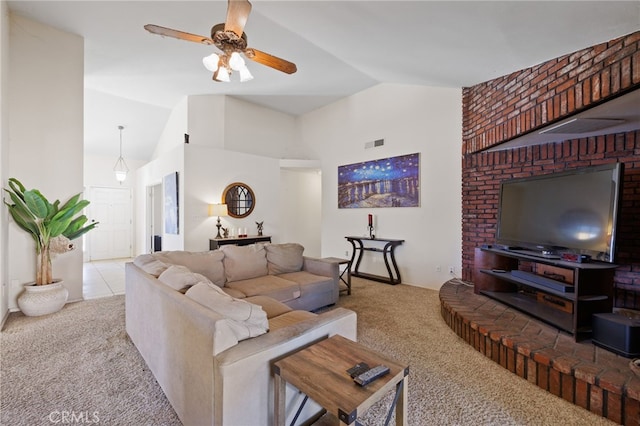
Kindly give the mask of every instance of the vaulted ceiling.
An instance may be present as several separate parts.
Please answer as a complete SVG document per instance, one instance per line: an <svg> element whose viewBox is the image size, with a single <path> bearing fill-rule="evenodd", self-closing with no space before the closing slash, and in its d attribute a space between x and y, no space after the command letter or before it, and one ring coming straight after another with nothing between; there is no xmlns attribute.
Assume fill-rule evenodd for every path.
<svg viewBox="0 0 640 426"><path fill-rule="evenodd" d="M380 83L457 87L469 86L534 65L552 58L640 30L640 1L317 1L279 1L255 0L245 30L250 46L297 63L298 73L287 75L251 61L246 61L255 79L248 82L216 83L202 64L202 58L215 51L215 47L151 35L142 26L150 23L207 36L212 26L225 21L227 0L189 1L54 1L7 1L12 12L81 36L85 38L85 149L87 154L118 156L118 125L124 125L125 157L144 160L149 158L171 109L184 95L225 94L295 115L303 114Z"/></svg>

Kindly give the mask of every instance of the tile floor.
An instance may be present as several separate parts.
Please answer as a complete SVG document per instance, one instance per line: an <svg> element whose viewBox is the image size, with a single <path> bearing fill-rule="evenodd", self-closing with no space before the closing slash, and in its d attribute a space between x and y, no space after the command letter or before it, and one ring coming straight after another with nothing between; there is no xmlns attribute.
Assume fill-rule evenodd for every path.
<svg viewBox="0 0 640 426"><path fill-rule="evenodd" d="M83 295L84 299L91 299L116 295L124 294L125 290L125 273L124 264L133 260L127 258L125 259L114 259L86 262L83 265L84 276L83 281Z"/></svg>

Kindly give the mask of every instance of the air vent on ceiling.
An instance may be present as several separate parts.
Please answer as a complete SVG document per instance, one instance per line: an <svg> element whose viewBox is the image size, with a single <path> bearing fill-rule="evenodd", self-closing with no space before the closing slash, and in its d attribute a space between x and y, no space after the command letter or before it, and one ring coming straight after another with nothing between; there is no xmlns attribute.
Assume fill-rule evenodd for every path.
<svg viewBox="0 0 640 426"><path fill-rule="evenodd" d="M384 139L379 139L374 141L368 142L365 143L365 149L368 149L383 146L384 144Z"/></svg>
<svg viewBox="0 0 640 426"><path fill-rule="evenodd" d="M539 134L579 134L597 131L623 123L626 120L620 119L609 119L587 118L575 118L573 119L562 123L539 132Z"/></svg>

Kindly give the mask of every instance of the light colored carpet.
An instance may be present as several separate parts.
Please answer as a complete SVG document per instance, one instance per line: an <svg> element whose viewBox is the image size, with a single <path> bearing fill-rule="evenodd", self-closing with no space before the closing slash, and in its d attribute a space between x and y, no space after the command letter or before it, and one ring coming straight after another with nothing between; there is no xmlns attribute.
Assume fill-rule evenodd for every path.
<svg viewBox="0 0 640 426"><path fill-rule="evenodd" d="M358 341L366 346L409 364L409 420L412 425L593 425L613 425L610 421L565 401L520 378L478 352L460 338L449 328L441 317L438 291L403 285L393 286L354 278L352 296L341 296L339 305L358 312ZM382 425L391 399L391 395L374 407L361 419L368 425Z"/></svg>
<svg viewBox="0 0 640 426"><path fill-rule="evenodd" d="M40 425L63 424L62 415L88 419L85 423L116 425L178 425L179 421L156 382L124 331L124 296L68 304L60 313L35 319L12 313L0 337L0 425ZM449 329L440 316L438 292L404 285L392 286L353 278L353 295L340 297L339 305L355 310L358 314L358 330L360 342L387 355L409 363L409 420L412 425L602 425L611 423L544 391L507 371L471 348ZM360 419L365 425L383 424L391 394Z"/></svg>
<svg viewBox="0 0 640 426"><path fill-rule="evenodd" d="M124 318L124 295L67 304L59 313L37 318L26 317L19 313L11 314L0 337L0 425L96 424L107 425L167 425L180 424L179 420L141 357L126 334Z"/></svg>

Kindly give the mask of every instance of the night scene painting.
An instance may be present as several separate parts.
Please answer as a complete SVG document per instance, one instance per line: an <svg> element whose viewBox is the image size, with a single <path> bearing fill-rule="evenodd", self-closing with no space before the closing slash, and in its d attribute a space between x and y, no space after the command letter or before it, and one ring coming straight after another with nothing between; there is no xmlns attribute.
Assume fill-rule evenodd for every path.
<svg viewBox="0 0 640 426"><path fill-rule="evenodd" d="M419 153L346 165L338 167L338 208L344 208L408 207L418 207L420 191Z"/></svg>

